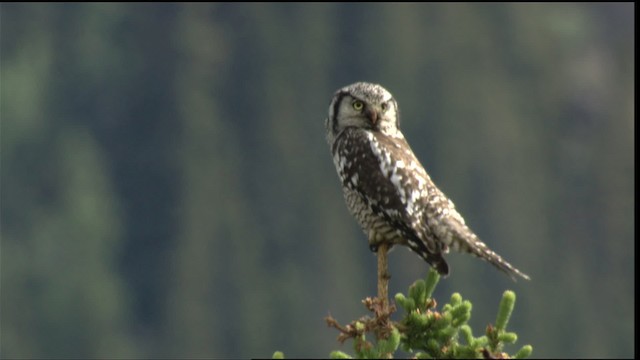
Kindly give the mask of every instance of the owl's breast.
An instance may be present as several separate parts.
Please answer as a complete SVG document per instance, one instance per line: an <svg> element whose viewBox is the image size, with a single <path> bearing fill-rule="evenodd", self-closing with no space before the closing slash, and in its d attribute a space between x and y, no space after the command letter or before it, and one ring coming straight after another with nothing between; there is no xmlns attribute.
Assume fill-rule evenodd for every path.
<svg viewBox="0 0 640 360"><path fill-rule="evenodd" d="M345 201L349 210L357 221L364 233L368 236L370 243L377 243L386 242L392 244L406 244L406 236L397 225L397 222L385 215L383 211L376 209L377 205L370 204L367 199L363 197L361 193L344 187L343 190Z"/></svg>

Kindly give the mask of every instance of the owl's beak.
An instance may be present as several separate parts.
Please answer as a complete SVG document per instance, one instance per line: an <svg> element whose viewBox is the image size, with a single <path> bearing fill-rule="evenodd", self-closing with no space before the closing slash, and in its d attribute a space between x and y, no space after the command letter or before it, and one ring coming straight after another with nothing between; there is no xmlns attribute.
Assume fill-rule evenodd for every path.
<svg viewBox="0 0 640 360"><path fill-rule="evenodd" d="M376 126L378 121L378 111L374 110L376 109L367 108L365 112L365 116L371 121L372 125Z"/></svg>

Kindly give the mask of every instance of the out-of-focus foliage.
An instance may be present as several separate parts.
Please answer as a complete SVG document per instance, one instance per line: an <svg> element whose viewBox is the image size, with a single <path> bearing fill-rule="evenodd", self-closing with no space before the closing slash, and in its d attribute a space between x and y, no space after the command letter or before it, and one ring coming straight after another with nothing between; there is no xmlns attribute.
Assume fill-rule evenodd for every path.
<svg viewBox="0 0 640 360"><path fill-rule="evenodd" d="M256 357L280 350L288 356L325 356L336 336L322 322L329 309L336 318L356 318L361 311L357 300L375 292L376 263L359 228L347 211L324 138L323 121L334 90L358 80L382 83L400 102L403 130L422 163L484 241L533 279L513 285L508 278L471 256L448 255L453 274L441 282L434 297L460 290L479 308L493 308L504 288L512 287L518 295L518 309L509 323L543 357L631 357L633 348L634 74L634 4L6 4L0 4L0 82L1 358ZM393 294L427 271L427 264L401 248L390 255ZM493 321L490 314L475 314L469 325L475 329Z"/></svg>

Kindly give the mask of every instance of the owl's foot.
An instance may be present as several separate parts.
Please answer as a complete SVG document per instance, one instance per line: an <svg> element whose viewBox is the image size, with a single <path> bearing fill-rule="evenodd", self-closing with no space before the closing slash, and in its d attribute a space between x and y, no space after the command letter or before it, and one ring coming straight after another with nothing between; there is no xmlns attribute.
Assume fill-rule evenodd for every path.
<svg viewBox="0 0 640 360"><path fill-rule="evenodd" d="M380 245L384 243L387 244L387 249L390 251L395 244L393 243L383 241L379 241L375 242L369 241L369 245L370 251L372 251L374 253L378 253L378 248L379 250Z"/></svg>
<svg viewBox="0 0 640 360"><path fill-rule="evenodd" d="M373 253L378 253L378 249L382 243L383 243L387 244L388 250L391 250L394 244L389 243L385 242L382 242L372 243L370 241L369 245L370 251L375 252Z"/></svg>

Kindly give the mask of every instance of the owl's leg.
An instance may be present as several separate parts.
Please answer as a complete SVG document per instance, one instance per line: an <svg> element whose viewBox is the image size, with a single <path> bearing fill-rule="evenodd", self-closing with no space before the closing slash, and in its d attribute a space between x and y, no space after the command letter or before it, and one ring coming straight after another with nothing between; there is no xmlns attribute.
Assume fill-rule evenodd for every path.
<svg viewBox="0 0 640 360"><path fill-rule="evenodd" d="M369 247L372 252L377 253L380 245L384 243L387 244L387 249L390 251L395 244L403 244L405 243L402 237L398 236L390 240L388 234L382 234L378 232L373 230L369 230L367 234L368 238Z"/></svg>

